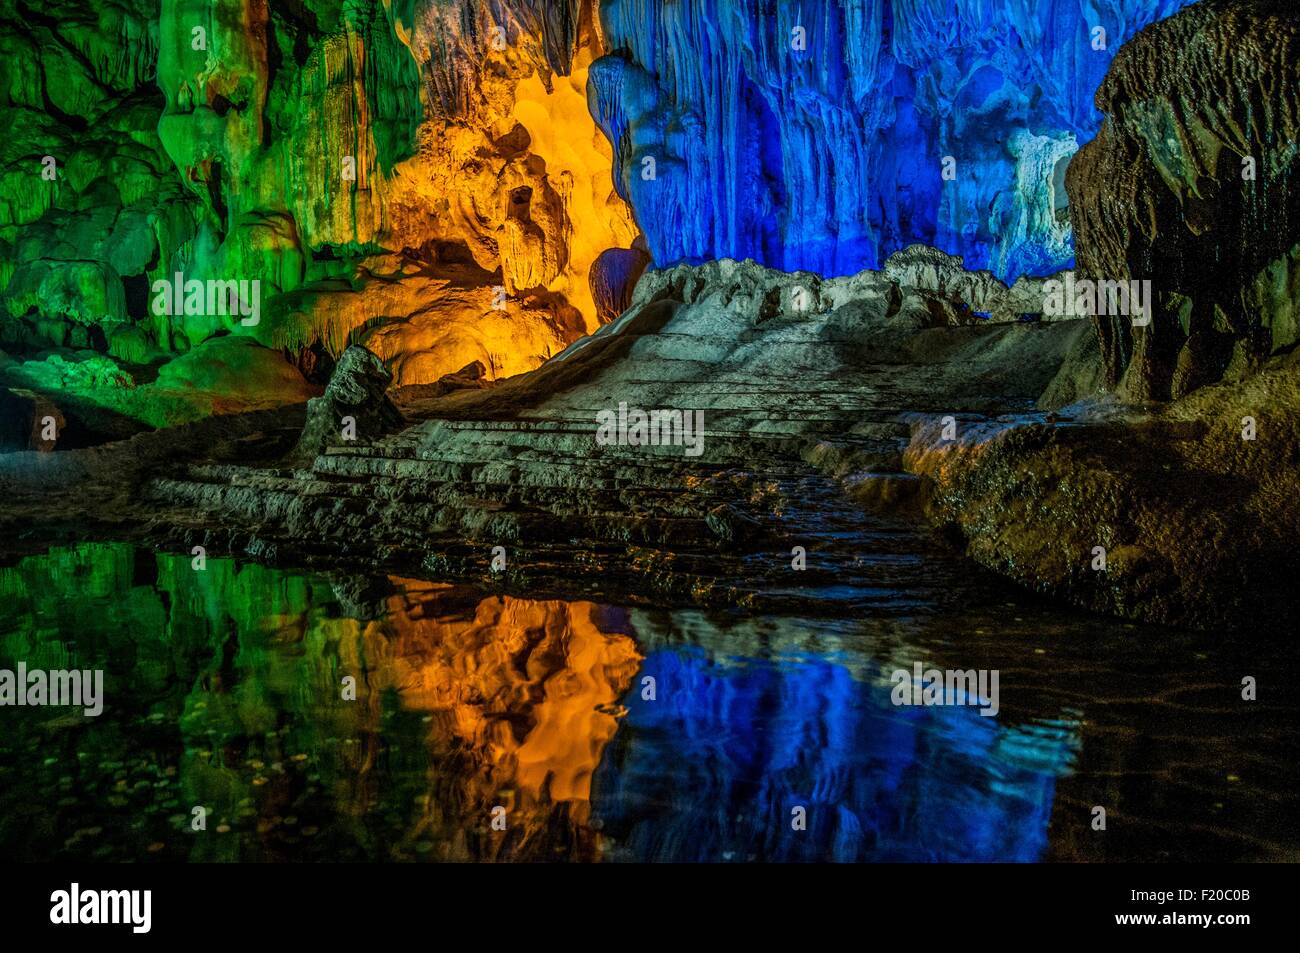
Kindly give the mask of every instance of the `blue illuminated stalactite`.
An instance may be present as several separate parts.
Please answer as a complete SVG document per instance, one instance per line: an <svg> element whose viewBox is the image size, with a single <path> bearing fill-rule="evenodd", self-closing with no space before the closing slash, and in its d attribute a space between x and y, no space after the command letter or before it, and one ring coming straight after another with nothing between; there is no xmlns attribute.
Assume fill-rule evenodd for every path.
<svg viewBox="0 0 1300 953"><path fill-rule="evenodd" d="M893 251L919 241L965 257L969 268L989 268L1005 279L1053 272L1073 263L1069 223L1052 221L1051 169L1094 135L1101 121L1092 99L1119 45L1144 26L1185 6L1190 0L802 0L796 4L759 0L602 0L601 9L609 55L593 66L589 91L593 114L618 148L617 188L632 202L657 264L751 257L773 267L838 275L876 266ZM941 162L949 154L958 163L955 181L941 180ZM807 50L792 49L794 28L805 30ZM641 176L645 157L655 159L656 177ZM1104 49L1094 49L1094 27L1105 29Z"/></svg>

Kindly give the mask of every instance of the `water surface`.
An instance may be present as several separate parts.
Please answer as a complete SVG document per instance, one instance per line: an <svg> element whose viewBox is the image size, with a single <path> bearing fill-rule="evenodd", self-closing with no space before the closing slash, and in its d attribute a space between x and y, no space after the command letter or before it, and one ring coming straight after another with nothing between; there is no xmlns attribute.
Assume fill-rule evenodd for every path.
<svg viewBox="0 0 1300 953"><path fill-rule="evenodd" d="M987 585L987 577L942 608L847 619L778 618L521 599L440 583L389 577L333 577L213 559L197 572L189 559L115 544L82 544L0 567L0 668L103 669L107 699L98 718L67 708L0 708L0 848L11 859L192 860L960 861L1296 859L1297 707L1288 690L1295 652L1207 635L1189 635L1075 615ZM896 706L889 675L917 661L928 667L999 670L1000 711L987 718L975 706ZM1240 682L1256 677L1260 700L1242 701ZM195 806L205 808L206 830L192 830ZM1106 830L1092 826L1097 806L1106 808Z"/></svg>

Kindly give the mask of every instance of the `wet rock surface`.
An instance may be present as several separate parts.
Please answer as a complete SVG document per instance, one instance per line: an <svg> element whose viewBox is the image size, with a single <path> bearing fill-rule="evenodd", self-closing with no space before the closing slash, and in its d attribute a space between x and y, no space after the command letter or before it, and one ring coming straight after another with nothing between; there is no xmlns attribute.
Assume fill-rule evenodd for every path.
<svg viewBox="0 0 1300 953"><path fill-rule="evenodd" d="M1277 359L1246 382L1210 386L1171 404L1136 408L1108 400L1072 405L1050 415L1031 415L965 425L948 441L932 421L917 430L906 454L907 469L927 478L934 489L926 508L935 524L953 529L971 557L1032 589L1094 611L1168 625L1281 630L1295 617L1297 598L1292 582L1300 565L1294 542L1300 531L1300 480L1296 477L1300 456L1300 365L1290 356Z"/></svg>
<svg viewBox="0 0 1300 953"><path fill-rule="evenodd" d="M653 232L637 240L627 204L600 186L612 171L640 214L689 225L716 202L706 176L650 194L626 177L663 115L679 106L642 67L650 45L593 59L628 28L635 4L541 6L512 2L515 45L481 74L427 40L441 29L461 45L478 43L490 24L484 6L466 2L421 9L413 47L393 48L398 13L309 24L295 10L270 16L276 41L310 34L309 56L283 75L243 20L221 26L235 53L221 74L191 81L171 14L131 49L142 64L157 58L164 97L161 146L199 192L183 200L191 219L168 232L139 195L101 204L153 223L157 266L199 235L276 291L263 320L245 337L209 322L133 320L138 285L114 281L129 234L69 269L52 271L33 237L72 211L60 204L9 207L23 240L3 299L9 311L0 381L18 423L3 433L9 446L36 448L29 423L51 406L66 426L51 461L21 452L4 461L5 525L24 526L17 549L67 526L285 562L405 567L527 591L614 592L626 599L756 607L882 607L898 592L930 590L929 567L953 556L930 534L925 518L978 564L1084 608L1160 623L1207 627L1287 618L1296 530L1295 224L1296 14L1279 0L1207 0L1145 30L1118 54L1095 100L1107 121L1064 173L1068 149L1012 136L1018 176L1056 190L988 205L1019 239L961 232L966 259L902 241L900 210L802 250L827 274L898 245L878 270L831 278L729 260L644 271L650 248L662 259L701 257ZM416 111L399 97L354 116L342 80L311 87L322 108L371 144L358 169L366 201L313 207L235 187L266 176L268 103L317 80L321 60L372 48L380 54L361 89L430 80L433 96ZM1081 320L1048 308L1048 280L1147 280L1155 287L1149 326L1128 315ZM1040 103L1072 131L1092 121L1071 85ZM618 148L577 148L564 133L590 122L580 88ZM246 74L261 93L213 120L211 101ZM422 185L465 180L466 205L427 208ZM646 42L662 43L702 1L659 16ZM333 169L334 157L310 151L288 177L295 183ZM128 69L96 95L132 97L142 77ZM1078 269L1045 277L1064 263L1066 223L1078 230ZM763 245L742 215L728 242ZM928 38L908 33L894 54L926 50ZM430 170L431 138L456 126ZM1175 5L1132 4L1142 22ZM574 228L575 216L601 221L594 233ZM955 239L949 223L920 224ZM986 72L977 91L1003 88ZM749 77L771 64L739 63ZM195 425L206 412L233 419ZM101 497L117 509L89 513Z"/></svg>
<svg viewBox="0 0 1300 953"><path fill-rule="evenodd" d="M1155 299L1149 315L1111 314L1095 318L1096 336L1082 336L1039 403L1053 414L974 425L946 435L931 421L917 431L907 454L908 469L929 478L936 491L928 506L933 520L955 531L972 557L1030 587L1094 610L1163 623L1212 627L1283 626L1296 615L1294 540L1300 530L1296 474L1300 437L1295 425L1299 379L1295 355L1295 249L1300 238L1295 134L1300 107L1300 14L1290 2L1209 0L1144 30L1120 51L1096 98L1108 118L1096 139L1083 148L1067 174L1078 237L1079 279L1151 281ZM1099 387L1115 393L1102 402L1091 397Z"/></svg>
<svg viewBox="0 0 1300 953"><path fill-rule="evenodd" d="M80 860L1234 861L1295 859L1296 702L1281 690L1296 671L1300 513L1300 352L1296 348L1297 14L1282 0L1205 0L1126 45L1092 106L1110 55L1091 23L1106 20L1111 48L1187 0L1107 0L1106 4L894 0L368 0L116 1L108 7L0 1L0 107L14 112L0 212L0 662L95 669L112 687L103 720L0 710L0 842L15 858ZM260 318L156 311L149 283L182 267L194 278L255 277L267 292ZM1155 322L1078 318L1048 307L1050 279L1154 279ZM921 662L994 677L992 696L899 707L890 673ZM190 804L211 805L216 838L188 835ZM795 793L810 827L781 839ZM32 189L44 150L56 153L58 175ZM484 820L506 803L512 820L504 837ZM1095 805L1106 804L1114 835L1097 836ZM209 49L189 46L194 21L207 25Z"/></svg>

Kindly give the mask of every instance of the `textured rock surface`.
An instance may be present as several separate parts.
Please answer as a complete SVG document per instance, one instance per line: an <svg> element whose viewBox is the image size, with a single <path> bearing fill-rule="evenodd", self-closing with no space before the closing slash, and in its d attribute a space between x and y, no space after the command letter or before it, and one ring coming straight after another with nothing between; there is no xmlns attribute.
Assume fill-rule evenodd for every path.
<svg viewBox="0 0 1300 953"><path fill-rule="evenodd" d="M1296 307L1300 280L1300 9L1288 0L1207 0L1147 29L1120 51L1096 97L1107 118L1096 139L1082 149L1066 177L1077 231L1080 273L1101 279L1152 279L1157 302L1151 326L1135 327L1125 318L1098 318L1098 328L1109 384L1135 399L1179 397L1208 382L1245 376L1271 354L1292 347L1300 338Z"/></svg>
<svg viewBox="0 0 1300 953"><path fill-rule="evenodd" d="M1096 334L1082 337L1039 402L1059 415L975 426L948 440L934 420L919 428L905 459L909 470L933 481L930 516L955 532L973 558L1034 588L1088 608L1155 622L1213 627L1282 624L1294 615L1295 536L1300 529L1296 467L1300 438L1294 424L1300 375L1294 358L1300 219L1296 133L1300 115L1300 15L1290 2L1208 0L1147 29L1121 50L1096 98L1107 122L1069 167L1068 184L1077 232L1080 279L1152 281L1154 306L1149 325L1124 316L1097 317ZM1120 401L1169 401L1141 407L1110 400L1063 407L1100 387L1117 390Z"/></svg>
<svg viewBox="0 0 1300 953"><path fill-rule="evenodd" d="M651 262L648 253L638 248L625 249L609 249L601 254L593 264L590 274L591 291L601 324L609 323L623 313L630 304L638 281Z"/></svg>
<svg viewBox="0 0 1300 953"><path fill-rule="evenodd" d="M401 4L316 2L296 11L251 6L212 21L224 54L215 69L191 45L191 24L206 17L206 5L178 6L162 19L159 78L167 104L159 129L169 153L205 209L201 225L213 252L202 264L214 273L258 277L275 292L300 292L253 334L272 345L300 349L319 339L335 354L354 338L391 361L401 384L428 383L472 360L482 360L493 375L525 371L598 324L587 273L601 251L630 244L636 233L629 211L612 191L610 151L585 109L586 67L597 41L581 16L587 4L485 0Z"/></svg>
<svg viewBox="0 0 1300 953"><path fill-rule="evenodd" d="M144 319L149 276L165 271L172 256L195 235L195 222L186 192L156 134L161 105L154 79L158 53L158 0L126 0L96 9L82 2L53 2L33 11L27 4L6 0L0 4L0 110L7 131L0 144L0 164L7 170L0 182L0 341L86 348L95 335L102 350L116 329Z"/></svg>
<svg viewBox="0 0 1300 953"><path fill-rule="evenodd" d="M191 422L212 414L232 414L302 402L319 393L279 352L265 348L246 336L217 336L165 363L149 366L130 365L92 350L42 350L25 359L0 356L0 386L31 393L35 399L56 405L62 413L53 449L81 447L133 434L142 430Z"/></svg>
<svg viewBox="0 0 1300 953"><path fill-rule="evenodd" d="M1009 419L964 430L958 439L945 439L935 420L919 428L905 459L909 470L933 481L930 516L964 540L969 556L1034 588L1091 609L1162 623L1212 627L1281 624L1294 615L1295 536L1300 529L1295 471L1300 438L1294 426L1299 378L1294 356L1300 215L1296 135L1300 112L1300 14L1290 2L1209 0L1148 28L1121 50L1096 98L1106 123L1070 166L1067 180L1077 233L1080 279L1152 281L1155 305L1148 326L1124 316L1097 317L1096 334L1081 337L1039 405L1059 411L1053 418ZM1120 400L1174 402L1138 407L1112 401L1066 406L1101 387L1117 390ZM1097 546L1105 549L1106 567L1098 569Z"/></svg>
<svg viewBox="0 0 1300 953"><path fill-rule="evenodd" d="M1101 121L1091 99L1115 51L1141 27L1184 6L1187 0L811 0L803 3L771 3L764 0L605 0L600 8L610 55L594 64L589 85L593 110L617 147L619 188L635 208L657 265L750 256L776 268L842 275L877 266L892 252L919 241L965 257L967 265L1012 281L1021 274L1048 274L1068 266L1072 255L1063 181L1064 163ZM951 178L944 179L944 157L955 159Z"/></svg>
<svg viewBox="0 0 1300 953"><path fill-rule="evenodd" d="M919 412L966 417L1030 409L1087 322L957 322L928 305L930 293L870 272L838 280L772 272L753 263L720 262L645 274L627 313L534 372L486 387L466 372L444 385L396 390L414 426L364 446L334 440L317 456L249 466L198 462L178 452L175 466L151 482L139 504L152 522L149 538L286 560L374 563L503 584L521 592L581 592L590 585L635 601L655 598L719 605L808 607L810 599L784 581L794 544L820 554L808 573L808 586L837 593L828 606L885 607L895 598L890 582L922 599L948 598L927 574L950 558L906 515L922 484L901 468L911 422ZM683 444L654 446L597 443L597 414L622 405L703 413L699 456L686 456ZM507 547L509 562L494 573L489 568L495 546ZM876 522L863 522L860 503L881 511Z"/></svg>
<svg viewBox="0 0 1300 953"><path fill-rule="evenodd" d="M908 470L934 481L929 510L936 522L958 531L973 559L1036 590L1089 609L1157 623L1208 628L1286 625L1296 616L1295 578L1300 562L1294 542L1300 531L1300 363L1293 354L1275 360L1245 382L1209 386L1157 410L1142 412L1109 401L1064 408L1057 418L1010 419L961 429L956 440L944 441L937 420L918 427L905 457ZM1096 547L1105 547L1106 569L1098 570ZM1246 417L1254 423L1251 439L1244 439Z"/></svg>
<svg viewBox="0 0 1300 953"><path fill-rule="evenodd" d="M1034 589L1094 610L1155 622L1209 627L1283 618L1294 610L1292 539L1297 531L1297 365L1288 357L1241 383L1206 387L1158 411L1128 408L1109 398L1044 414L1034 404L1094 339L1090 321L957 321L936 303L952 292L948 261L917 251L894 264L913 286L876 271L827 280L728 261L646 273L626 314L531 373L486 386L473 367L433 385L396 390L411 426L363 444L312 438L311 452L277 460L281 431L249 435L248 451L206 461L185 430L148 443L61 454L11 454L4 473L5 498L19 508L9 518L65 525L79 520L77 507L102 499L96 481L110 480L117 518L155 542L306 563L381 565L499 585L512 592L604 593L607 598L664 600L768 610L875 612L898 594L943 605L944 554L916 522L922 510L961 543L971 558ZM685 445L600 444L598 415L621 407L703 412L698 457L685 454ZM365 400L384 400L378 360L356 348L334 374L340 392L355 360L367 366ZM794 587L786 574L795 545L816 556ZM1000 295L1006 288L977 275L972 286ZM1105 571L1091 569L1097 545L1108 551ZM1242 439L1246 416L1254 419L1255 439ZM174 461L162 471L135 459ZM339 427L335 407L325 429Z"/></svg>
<svg viewBox="0 0 1300 953"><path fill-rule="evenodd" d="M310 460L330 446L343 446L351 443L366 447L388 433L402 428L405 422L400 412L386 395L393 378L373 353L355 344L343 353L323 394L308 401L306 422L301 439L294 451L294 457Z"/></svg>

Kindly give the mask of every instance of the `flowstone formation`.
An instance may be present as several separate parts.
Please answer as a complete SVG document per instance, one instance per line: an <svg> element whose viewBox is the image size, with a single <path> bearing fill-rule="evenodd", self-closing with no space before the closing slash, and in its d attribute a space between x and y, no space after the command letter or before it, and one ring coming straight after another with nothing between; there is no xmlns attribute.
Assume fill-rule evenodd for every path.
<svg viewBox="0 0 1300 953"><path fill-rule="evenodd" d="M636 209L657 266L722 258L753 258L771 267L840 276L879 266L889 254L915 242L933 245L1011 282L1023 274L1045 275L1069 266L1073 249L1063 172L1078 144L1093 137L1101 119L1091 100L1116 50L1142 27L1183 7L1189 0L823 0L775 4L761 0L604 0L600 10L611 54L593 64L589 89L592 110L617 146L619 189Z"/></svg>
<svg viewBox="0 0 1300 953"><path fill-rule="evenodd" d="M624 300L640 269L602 254L622 248L636 261L638 228L612 184L612 150L586 109L587 69L604 50L591 2L315 0L301 4L128 0L97 13L71 3L48 4L41 14L8 0L1 6L5 78L0 99L12 131L0 147L7 169L0 204L0 385L34 390L59 404L90 440L198 417L220 404L228 409L302 399L328 379L333 360L351 343L362 343L381 357L399 384L424 384L478 361L491 379L528 370L596 327ZM298 379L278 393L212 392L188 410L131 392L152 383L161 365L224 334L244 336L264 347L245 351L252 384L272 362L290 361ZM241 298L258 297L252 318L223 297L223 282L237 282ZM174 282L186 292L173 298L156 291L157 282Z"/></svg>

